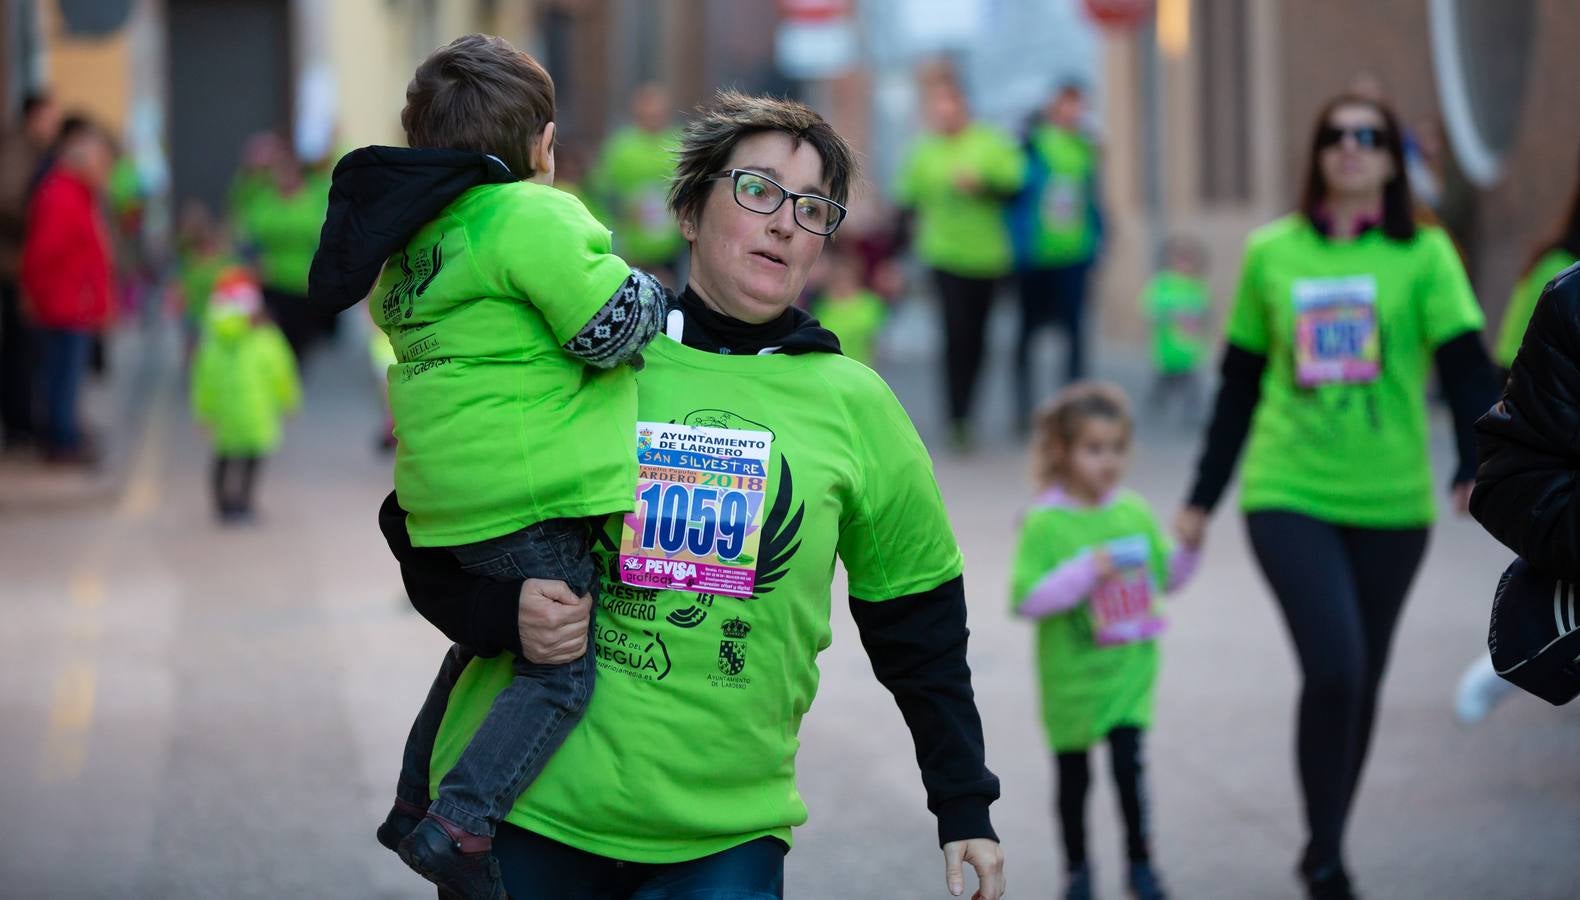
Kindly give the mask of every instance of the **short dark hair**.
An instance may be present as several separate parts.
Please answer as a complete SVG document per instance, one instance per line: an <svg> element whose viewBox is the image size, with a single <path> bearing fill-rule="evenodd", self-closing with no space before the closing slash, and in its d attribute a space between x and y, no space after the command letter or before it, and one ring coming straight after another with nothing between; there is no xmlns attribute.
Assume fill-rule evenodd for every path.
<svg viewBox="0 0 1580 900"><path fill-rule="evenodd" d="M469 33L434 52L420 64L406 90L406 103L400 117L409 147L479 151L498 157L519 178L533 177L532 148L547 124L555 119L555 93L552 78L536 60L498 36Z"/></svg>
<svg viewBox="0 0 1580 900"><path fill-rule="evenodd" d="M731 90L723 90L687 124L682 134L675 173L669 190L669 206L678 219L694 218L704 205L711 178L725 168L739 141L753 134L778 131L789 135L797 145L805 140L819 154L831 199L844 205L857 172L855 153L847 142L816 112L801 102L781 98L749 95Z"/></svg>
<svg viewBox="0 0 1580 900"><path fill-rule="evenodd" d="M1387 104L1379 100L1351 93L1343 93L1329 100L1320 110L1311 132L1307 172L1300 205L1301 211L1314 226L1318 224L1328 189L1320 165L1322 133L1334 111L1345 106L1358 106L1373 109L1385 122L1384 148L1393 162L1394 174L1383 186L1383 215L1382 230L1391 240L1412 241L1416 232L1416 212L1409 185L1403 151L1402 133L1397 116Z"/></svg>

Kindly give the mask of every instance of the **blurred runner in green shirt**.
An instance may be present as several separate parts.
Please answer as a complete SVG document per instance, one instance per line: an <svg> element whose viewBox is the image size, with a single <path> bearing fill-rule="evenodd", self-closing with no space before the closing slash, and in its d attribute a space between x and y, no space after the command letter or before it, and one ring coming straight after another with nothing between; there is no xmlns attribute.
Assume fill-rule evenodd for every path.
<svg viewBox="0 0 1580 900"><path fill-rule="evenodd" d="M1050 98L1039 121L1026 136L1027 180L1015 207L1020 255L1020 329L1015 358L1017 414L1027 422L1040 392L1033 388L1029 349L1037 334L1050 326L1064 333L1066 340L1065 384L1082 378L1086 371L1085 310L1090 270L1101 245L1101 219L1098 208L1097 147L1081 130L1086 112L1084 88L1076 83L1065 83Z"/></svg>
<svg viewBox="0 0 1580 900"><path fill-rule="evenodd" d="M604 220L614 233L614 250L630 264L653 273L668 286L675 286L675 273L684 242L667 207L668 182L674 170L673 154L680 134L671 123L672 112L669 94L660 84L648 83L636 89L631 106L632 123L614 132L607 140L587 184L608 217Z"/></svg>
<svg viewBox="0 0 1580 900"><path fill-rule="evenodd" d="M1164 412L1171 400L1178 399L1184 409L1186 421L1194 422L1200 412L1201 398L1200 367L1208 348L1207 321L1210 310L1209 288L1203 277L1204 252L1199 242L1176 236L1165 244L1163 268L1148 281L1141 295L1143 311L1152 330L1154 380L1148 403L1155 415Z"/></svg>
<svg viewBox="0 0 1580 900"><path fill-rule="evenodd" d="M967 449L972 442L970 425L974 388L982 367L987 324L998 280L1011 273L1013 254L1004 206L1020 188L1024 177L1024 161L1012 138L994 126L972 121L967 96L950 73L934 73L923 86L923 103L928 130L910 151L896 184L896 205L915 215L915 254L932 271L942 308L948 412L956 448Z"/></svg>
<svg viewBox="0 0 1580 900"><path fill-rule="evenodd" d="M874 361L876 339L887 316L887 306L879 295L866 287L861 276L862 262L854 251L831 249L828 279L817 299L812 305L811 312L820 324L838 337L842 354L871 368Z"/></svg>

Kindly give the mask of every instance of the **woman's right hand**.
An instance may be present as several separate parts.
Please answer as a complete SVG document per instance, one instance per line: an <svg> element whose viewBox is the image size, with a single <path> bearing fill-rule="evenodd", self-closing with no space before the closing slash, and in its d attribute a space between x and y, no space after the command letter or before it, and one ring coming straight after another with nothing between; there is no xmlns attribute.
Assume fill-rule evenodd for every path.
<svg viewBox="0 0 1580 900"><path fill-rule="evenodd" d="M1203 508L1191 505L1181 507L1174 520L1174 529L1176 537L1185 548L1194 551L1199 550L1204 542L1206 529L1208 522L1208 512Z"/></svg>
<svg viewBox="0 0 1580 900"><path fill-rule="evenodd" d="M563 581L528 578L522 585L518 610L518 629L524 657L530 662L543 665L557 665L580 659L587 651L587 640L592 604L591 596L577 597Z"/></svg>

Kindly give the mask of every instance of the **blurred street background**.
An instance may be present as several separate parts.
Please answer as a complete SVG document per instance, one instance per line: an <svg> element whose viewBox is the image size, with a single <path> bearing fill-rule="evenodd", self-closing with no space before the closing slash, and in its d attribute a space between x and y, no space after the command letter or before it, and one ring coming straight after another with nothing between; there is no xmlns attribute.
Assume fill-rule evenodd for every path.
<svg viewBox="0 0 1580 900"><path fill-rule="evenodd" d="M1296 206L1314 117L1325 100L1348 89L1384 98L1400 113L1415 197L1454 236L1494 337L1512 290L1572 202L1580 153L1580 80L1567 73L1580 30L1575 0L528 0L7 0L0 9L0 148L34 185L49 168L50 124L79 117L113 139L115 157L99 196L116 273L111 308L85 332L80 439L67 448L10 421L0 468L0 748L0 897L425 897L432 891L372 839L397 773L401 743L446 642L409 607L374 516L392 482L380 352L365 311L282 324L298 355L302 403L262 470L251 516L215 518L208 447L189 410L189 361L218 272L234 260L259 268L266 297L305 293L305 271L289 270L287 222L320 222L328 169L351 147L402 143L399 115L413 67L434 48L472 30L500 34L543 61L558 86L560 180L617 219L622 201L606 148L648 113L670 129L721 86L791 95L812 104L860 150L864 174L840 238L860 256L859 279L883 304L871 356L927 439L966 559L976 691L1003 796L993 813L1008 856L1009 897L1055 897L1063 874L1050 804L1052 768L1038 716L1031 629L1008 614L1007 583L1018 514L1031 497L1009 370L1018 324L1009 282L996 300L971 435L964 441L943 412L942 335L931 281L902 243L892 185L923 127L922 84L936 65L954 73L975 119L1018 136L1063 84L1080 86L1079 130L1098 152L1103 244L1091 270L1089 371L1145 398L1154 377L1149 320L1140 298L1172 238L1198 247L1218 335L1249 231ZM1348 850L1367 897L1556 899L1580 896L1580 714L1517 695L1471 728L1455 721L1455 682L1484 646L1492 588L1511 554L1474 525L1444 511L1402 624ZM1231 499L1213 526L1202 574L1172 605L1150 755L1158 860L1177 897L1296 898L1293 870L1302 839L1291 747L1296 671L1274 603L1253 562ZM798 772L811 817L788 860L789 897L889 900L948 896L905 727L862 654L836 583L835 644L822 658L824 688L805 724ZM1204 410L1145 406L1131 480L1164 517L1178 505L1193 474ZM1092 802L1096 866L1105 895L1121 895L1120 840L1105 777ZM38 362L26 303L9 294L3 353L24 358L30 404L59 372ZM1053 392L1069 349L1050 331L1032 346L1038 382ZM1446 411L1434 412L1434 483L1446 484L1454 456Z"/></svg>

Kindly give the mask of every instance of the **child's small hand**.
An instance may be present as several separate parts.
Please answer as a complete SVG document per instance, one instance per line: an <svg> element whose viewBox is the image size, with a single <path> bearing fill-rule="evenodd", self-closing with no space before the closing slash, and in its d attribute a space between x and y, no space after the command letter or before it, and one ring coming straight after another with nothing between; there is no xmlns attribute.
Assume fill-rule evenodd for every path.
<svg viewBox="0 0 1580 900"><path fill-rule="evenodd" d="M1113 561L1111 553L1105 548L1099 548L1093 552L1093 563L1099 582L1106 581L1116 575L1118 571Z"/></svg>

